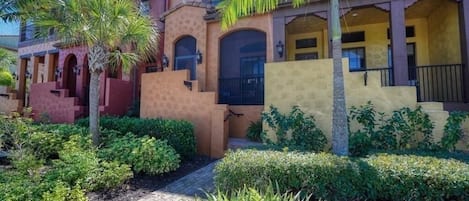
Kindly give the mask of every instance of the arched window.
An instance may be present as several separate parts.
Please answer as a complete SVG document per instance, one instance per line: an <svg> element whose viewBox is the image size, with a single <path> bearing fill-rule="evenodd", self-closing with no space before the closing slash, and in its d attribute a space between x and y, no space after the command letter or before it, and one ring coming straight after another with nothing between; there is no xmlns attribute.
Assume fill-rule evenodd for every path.
<svg viewBox="0 0 469 201"><path fill-rule="evenodd" d="M190 70L191 80L195 80L196 78L196 67L197 63L196 58L196 40L194 37L190 36L185 36L177 41L175 45L174 69L175 70L179 70L186 69Z"/></svg>
<svg viewBox="0 0 469 201"><path fill-rule="evenodd" d="M264 104L264 65L266 61L266 33L254 30L243 30L229 34L222 39L220 45L220 68L219 91L219 103L223 104L240 105L260 105Z"/></svg>

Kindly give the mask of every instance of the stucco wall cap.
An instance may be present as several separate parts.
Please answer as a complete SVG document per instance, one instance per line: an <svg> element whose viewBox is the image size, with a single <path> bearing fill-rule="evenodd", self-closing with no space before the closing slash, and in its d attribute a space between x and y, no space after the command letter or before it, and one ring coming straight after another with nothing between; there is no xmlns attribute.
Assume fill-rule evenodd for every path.
<svg viewBox="0 0 469 201"><path fill-rule="evenodd" d="M179 9L185 6L188 6L202 8L208 9L213 8L215 7L207 3L195 1L191 1L189 2L181 3L170 9L162 14L161 13L160 21L164 22L166 17L167 16L175 12Z"/></svg>

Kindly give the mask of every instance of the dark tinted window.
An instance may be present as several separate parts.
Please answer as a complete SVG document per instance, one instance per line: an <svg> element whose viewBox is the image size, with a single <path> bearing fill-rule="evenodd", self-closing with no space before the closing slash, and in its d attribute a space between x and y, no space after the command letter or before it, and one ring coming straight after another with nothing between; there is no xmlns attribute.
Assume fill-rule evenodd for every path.
<svg viewBox="0 0 469 201"><path fill-rule="evenodd" d="M317 39L315 38L309 38L305 39L299 39L295 41L296 45L296 49L306 48L310 48L317 47Z"/></svg>
<svg viewBox="0 0 469 201"><path fill-rule="evenodd" d="M342 42L345 43L357 42L361 42L365 41L365 32L361 31L362 32L356 32L346 33L342 34Z"/></svg>

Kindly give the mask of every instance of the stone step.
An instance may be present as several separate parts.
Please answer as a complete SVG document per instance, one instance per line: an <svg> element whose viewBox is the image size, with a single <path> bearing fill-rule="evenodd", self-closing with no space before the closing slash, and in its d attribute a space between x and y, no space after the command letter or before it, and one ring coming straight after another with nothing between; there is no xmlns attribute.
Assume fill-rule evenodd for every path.
<svg viewBox="0 0 469 201"><path fill-rule="evenodd" d="M248 147L261 146L262 144L262 143L250 141L250 140L243 138L229 138L228 145L228 149L240 149Z"/></svg>
<svg viewBox="0 0 469 201"><path fill-rule="evenodd" d="M443 108L443 103L439 102L419 102L418 105L422 107L423 110L428 111L441 111L445 110Z"/></svg>

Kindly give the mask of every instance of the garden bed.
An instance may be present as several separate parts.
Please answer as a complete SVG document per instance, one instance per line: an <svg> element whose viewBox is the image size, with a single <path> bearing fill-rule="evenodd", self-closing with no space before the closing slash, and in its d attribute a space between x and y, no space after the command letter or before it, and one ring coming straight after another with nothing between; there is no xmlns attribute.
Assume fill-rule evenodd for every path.
<svg viewBox="0 0 469 201"><path fill-rule="evenodd" d="M111 201L123 201L138 200L143 197L189 174L209 164L215 160L205 156L194 156L192 159L183 161L182 162L179 168L175 171L155 176L140 174L134 176L134 178L130 179L128 183L121 187L121 188L110 191L96 192L89 193L88 197L90 201L100 201L104 200Z"/></svg>

